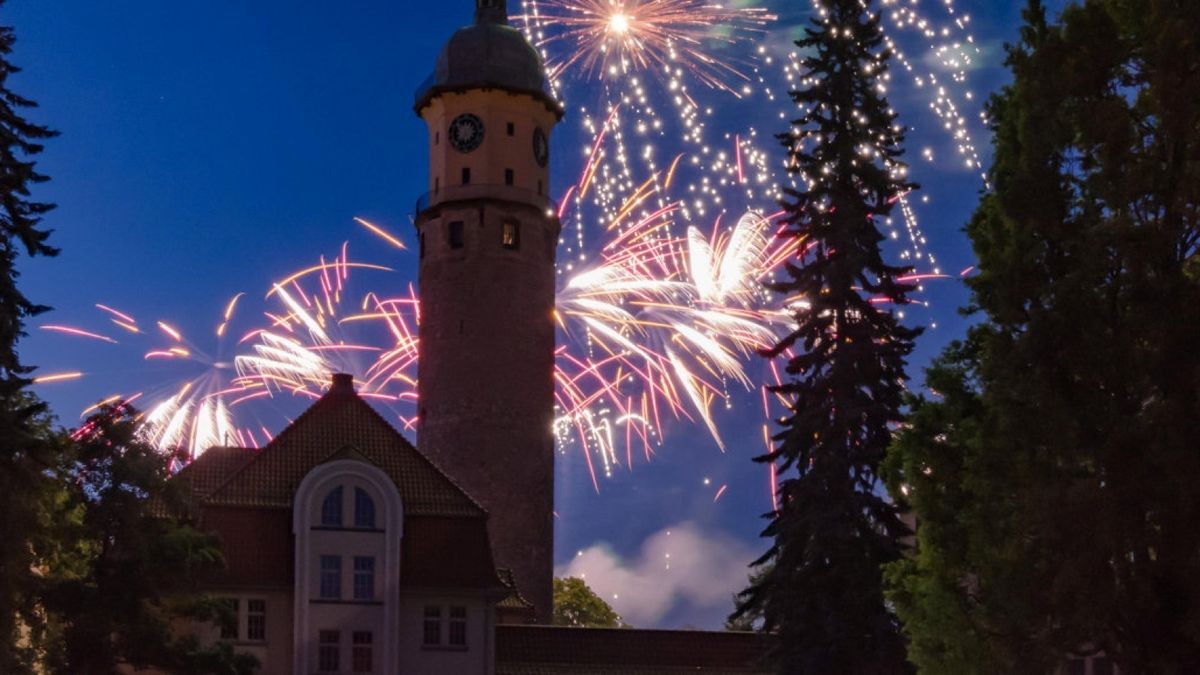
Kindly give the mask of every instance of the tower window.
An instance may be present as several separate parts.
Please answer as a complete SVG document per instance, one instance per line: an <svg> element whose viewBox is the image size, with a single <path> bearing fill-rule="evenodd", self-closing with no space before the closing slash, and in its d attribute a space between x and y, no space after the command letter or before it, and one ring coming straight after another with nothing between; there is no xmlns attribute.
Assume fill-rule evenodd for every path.
<svg viewBox="0 0 1200 675"><path fill-rule="evenodd" d="M514 250L519 248L520 240L520 234L519 223L512 221L505 221L502 225L502 244L504 248Z"/></svg>
<svg viewBox="0 0 1200 675"><path fill-rule="evenodd" d="M340 486L329 492L322 503L321 516L321 525L327 527L342 527L342 500L343 490Z"/></svg>
<svg viewBox="0 0 1200 675"><path fill-rule="evenodd" d="M376 527L376 515L374 502L366 491L357 487L355 489L355 527L373 529Z"/></svg>
<svg viewBox="0 0 1200 675"><path fill-rule="evenodd" d="M419 258L423 259L425 255L425 235L422 231L419 238Z"/></svg>
<svg viewBox="0 0 1200 675"><path fill-rule="evenodd" d="M538 183L537 184L537 193L539 196L543 194L543 181L539 179Z"/></svg>
<svg viewBox="0 0 1200 675"><path fill-rule="evenodd" d="M435 141L434 145L436 145L440 144L440 131L436 131L438 132L435 132Z"/></svg>
<svg viewBox="0 0 1200 675"><path fill-rule="evenodd" d="M509 168L505 170L505 185L510 186L514 184L514 173L513 169Z"/></svg>
<svg viewBox="0 0 1200 675"><path fill-rule="evenodd" d="M436 195L440 190L440 177L435 177L434 186L434 194Z"/></svg>
<svg viewBox="0 0 1200 675"><path fill-rule="evenodd" d="M318 638L319 645L318 656L318 668L319 672L337 673L340 669L340 631L334 630L320 630Z"/></svg>
<svg viewBox="0 0 1200 675"><path fill-rule="evenodd" d="M464 223L461 221L454 221L449 223L448 234L449 245L451 249L462 249L464 246Z"/></svg>
<svg viewBox="0 0 1200 675"><path fill-rule="evenodd" d="M506 129L508 136L515 136L515 126L513 122L508 122Z"/></svg>
<svg viewBox="0 0 1200 675"><path fill-rule="evenodd" d="M461 174L461 183L464 185L470 184L471 180L471 172L469 167L463 167Z"/></svg>
<svg viewBox="0 0 1200 675"><path fill-rule="evenodd" d="M341 599L341 557L336 555L320 555L320 586L319 590L321 599Z"/></svg>

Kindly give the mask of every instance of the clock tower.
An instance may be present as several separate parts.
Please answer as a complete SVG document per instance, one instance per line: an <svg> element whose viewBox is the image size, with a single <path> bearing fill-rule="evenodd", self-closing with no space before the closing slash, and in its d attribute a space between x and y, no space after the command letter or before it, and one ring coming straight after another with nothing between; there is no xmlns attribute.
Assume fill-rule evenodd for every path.
<svg viewBox="0 0 1200 675"><path fill-rule="evenodd" d="M560 106L547 92L544 69L538 54L519 31L509 25L504 0L476 0L475 22L455 32L439 55L433 75L418 89L414 110L427 122L430 153L428 192L417 202L415 224L419 240L420 330L418 447L490 513L488 525L497 566L511 569L519 592L534 604L538 622L548 623L552 612L554 456L553 427L555 326L554 322L555 256L560 227L549 193L548 135L563 114Z"/></svg>

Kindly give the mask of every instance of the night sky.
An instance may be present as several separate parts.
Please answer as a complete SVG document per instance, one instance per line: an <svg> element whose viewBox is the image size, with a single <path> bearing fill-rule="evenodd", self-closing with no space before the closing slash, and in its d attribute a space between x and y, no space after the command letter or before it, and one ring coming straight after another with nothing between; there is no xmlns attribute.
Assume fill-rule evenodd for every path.
<svg viewBox="0 0 1200 675"><path fill-rule="evenodd" d="M348 2L163 2L156 0L9 0L0 19L17 30L15 91L41 104L31 117L60 131L37 164L51 179L34 196L59 204L46 221L62 254L53 260L21 261L21 288L32 300L55 308L32 322L21 356L44 371L85 370L83 380L38 387L67 427L76 423L78 410L115 391L168 390L190 374L186 365L145 362L143 344L109 344L69 338L37 329L47 323L105 327L93 304L108 304L148 322L167 320L212 349L215 359L233 356L232 340L219 352L211 332L230 297L241 291L260 299L273 280L348 246L352 258L395 268L364 279L382 294L402 294L416 278L416 255L391 248L352 222L355 215L376 222L412 244L412 203L426 188L425 125L412 111L412 95L448 36L472 17L470 0L425 3L371 0ZM749 459L762 450L757 394L742 392L718 418L729 450L723 455L702 429L674 422L652 461L619 468L595 493L577 448L568 448L558 463L557 561L574 574L582 571L634 625L719 627L745 575L744 565L766 545L756 537L769 502L766 470ZM965 169L929 109L929 96L898 71L889 96L911 131L908 157L930 203L915 203L931 251L954 277L974 261L962 230L982 187L976 171ZM976 95L970 114L976 146L986 152L988 142L976 118L984 96L1005 81L1002 44L1015 39L1021 2L958 0L957 9L972 15L971 31L982 52L965 88ZM914 312L913 321L938 327L927 331L911 364L914 378L946 342L962 335L966 321L956 313L967 297L957 279L927 284L928 311ZM599 101L599 88L587 81L567 81L567 116L553 138L554 193L561 194L581 169L584 137L572 106ZM737 129L754 125L764 134L784 129L776 112L712 92L713 128ZM807 16L808 3L766 2L780 17L767 43L785 46ZM277 432L300 406L293 406L257 421ZM922 63L928 41L901 34L914 62ZM945 24L944 3L925 0L922 12ZM939 159L931 163L920 158L925 146Z"/></svg>

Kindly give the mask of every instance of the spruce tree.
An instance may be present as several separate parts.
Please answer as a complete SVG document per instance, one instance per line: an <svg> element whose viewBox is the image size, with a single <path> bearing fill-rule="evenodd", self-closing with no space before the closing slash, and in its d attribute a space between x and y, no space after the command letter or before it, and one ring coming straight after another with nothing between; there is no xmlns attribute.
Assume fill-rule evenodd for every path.
<svg viewBox="0 0 1200 675"><path fill-rule="evenodd" d="M771 286L789 300L795 324L791 332L765 354L772 359L786 354L788 380L773 390L791 403L771 453L756 459L777 465L780 503L763 535L774 543L756 563L766 572L742 594L738 614L761 613L765 629L779 633L778 665L786 673L894 673L908 670L896 617L884 603L881 567L901 557L906 529L880 484L879 467L901 412L905 360L919 331L901 326L888 306L904 305L913 286L900 280L910 269L886 264L879 248L884 238L878 226L900 196L914 188L901 161L903 132L884 96L888 58L877 14L862 0L821 0L818 15L797 45L806 54L801 88L791 94L802 113L780 137L801 188L786 190L786 236L796 239L799 255L786 266L787 278Z"/></svg>
<svg viewBox="0 0 1200 675"><path fill-rule="evenodd" d="M46 243L49 232L39 227L41 218L53 206L31 199L30 187L47 179L35 170L34 157L43 150L40 142L55 135L51 130L23 119L21 111L36 105L9 89L9 77L20 70L9 61L15 39L12 27L0 26L0 672L17 673L28 671L34 653L33 644L41 629L35 598L38 579L33 570L33 555L39 528L46 522L39 511L46 489L52 489L43 471L52 460L46 455L52 451L44 433L48 427L40 422L46 408L26 390L31 369L18 360L17 345L26 319L45 309L26 298L17 288L16 263L23 250L26 255L53 255L58 252Z"/></svg>

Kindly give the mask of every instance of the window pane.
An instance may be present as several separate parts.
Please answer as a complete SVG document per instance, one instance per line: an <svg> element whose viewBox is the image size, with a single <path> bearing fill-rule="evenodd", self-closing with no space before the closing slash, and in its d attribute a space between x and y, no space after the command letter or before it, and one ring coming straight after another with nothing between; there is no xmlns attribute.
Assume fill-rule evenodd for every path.
<svg viewBox="0 0 1200 675"><path fill-rule="evenodd" d="M375 528L376 523L374 502L366 491L356 487L355 490L355 527L364 528Z"/></svg>
<svg viewBox="0 0 1200 675"><path fill-rule="evenodd" d="M236 598L226 598L222 600L228 607L226 615L221 616L220 627L220 639L234 640L238 639L239 607L239 600Z"/></svg>
<svg viewBox="0 0 1200 675"><path fill-rule="evenodd" d="M369 631L357 631L352 634L353 651L352 654L352 662L353 672L358 673L369 673L372 669L372 633Z"/></svg>
<svg viewBox="0 0 1200 675"><path fill-rule="evenodd" d="M321 515L321 525L331 527L342 527L342 500L343 490L340 486L330 492L323 501Z"/></svg>
<svg viewBox="0 0 1200 675"><path fill-rule="evenodd" d="M354 599L369 600L374 599L374 557L368 557L356 556L354 559Z"/></svg>
<svg viewBox="0 0 1200 675"><path fill-rule="evenodd" d="M266 605L265 600L259 599L251 599L247 601L247 631L246 640L259 641L265 640L265 621Z"/></svg>
<svg viewBox="0 0 1200 675"><path fill-rule="evenodd" d="M424 612L423 644L428 645L441 645L441 611L440 607L434 606L426 606Z"/></svg>
<svg viewBox="0 0 1200 675"><path fill-rule="evenodd" d="M515 249L519 247L520 233L519 224L514 222L504 222L502 225L502 244L504 248L511 249Z"/></svg>
<svg viewBox="0 0 1200 675"><path fill-rule="evenodd" d="M318 669L323 672L337 672L340 668L340 651L339 647L340 639L340 631L322 630L319 634Z"/></svg>
<svg viewBox="0 0 1200 675"><path fill-rule="evenodd" d="M450 607L450 615L448 635L448 644L455 646L465 646L467 642L466 637L466 608L461 606Z"/></svg>
<svg viewBox="0 0 1200 675"><path fill-rule="evenodd" d="M452 249L461 249L464 245L464 223L461 221L454 221L449 224L449 244Z"/></svg>
<svg viewBox="0 0 1200 675"><path fill-rule="evenodd" d="M320 597L326 599L336 599L341 597L341 556L329 555L321 555L320 560Z"/></svg>

